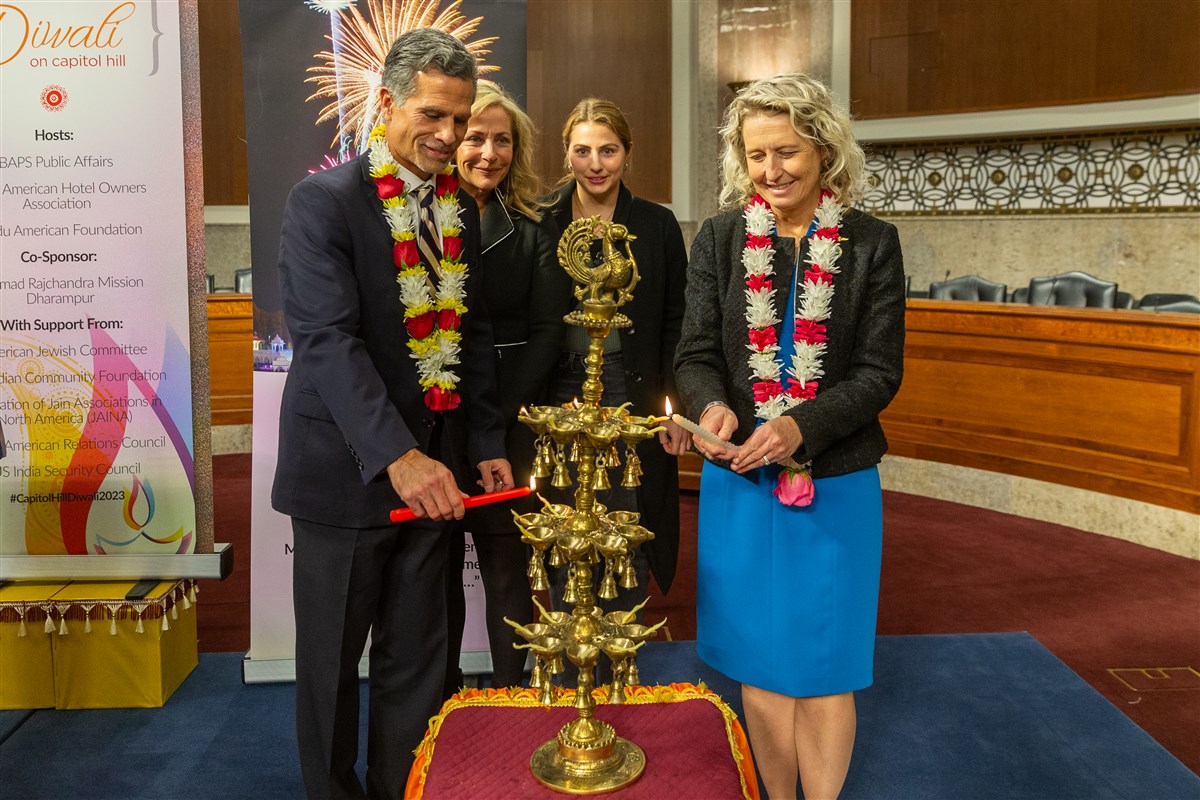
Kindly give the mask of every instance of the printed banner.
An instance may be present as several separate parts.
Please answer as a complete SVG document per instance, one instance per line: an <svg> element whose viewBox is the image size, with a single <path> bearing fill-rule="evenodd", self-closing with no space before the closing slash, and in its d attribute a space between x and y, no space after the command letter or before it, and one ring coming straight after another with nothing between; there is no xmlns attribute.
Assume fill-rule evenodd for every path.
<svg viewBox="0 0 1200 800"><path fill-rule="evenodd" d="M270 491L276 463L279 406L291 354L290 336L283 319L277 271L280 226L287 193L304 176L358 155L375 120L374 87L379 86L377 69L395 36L415 20L451 20L465 36L466 44L479 43L486 76L499 81L520 100L525 86L525 4L523 0L442 0L381 0L375 3L321 2L283 4L266 0L239 0L244 61L254 309L254 393L252 503L251 643L245 667L246 680L274 680L288 671L270 664L292 660L295 646L291 588L291 521L270 508ZM463 575L469 613L463 641L463 669L471 673L491 669L483 617L483 591L470 541Z"/></svg>
<svg viewBox="0 0 1200 800"><path fill-rule="evenodd" d="M179 13L175 0L18 0L0 3L0 96L4 107L0 138L0 440L0 554L170 554L195 552L195 517Z"/></svg>

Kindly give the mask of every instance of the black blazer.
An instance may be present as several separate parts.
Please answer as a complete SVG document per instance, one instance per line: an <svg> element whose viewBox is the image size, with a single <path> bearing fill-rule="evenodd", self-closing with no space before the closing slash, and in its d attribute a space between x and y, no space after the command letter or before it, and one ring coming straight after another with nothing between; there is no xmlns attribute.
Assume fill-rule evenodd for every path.
<svg viewBox="0 0 1200 800"><path fill-rule="evenodd" d="M804 441L793 457L801 463L811 458L814 478L850 473L878 463L888 447L877 415L888 405L902 383L905 299L902 256L896 227L856 210L849 210L842 221L843 252L838 261L830 319L826 321L828 344L817 396L786 413L797 422ZM740 444L753 432L755 421L747 334L744 267L745 225L740 207L706 220L693 244L688 278L687 311L675 363L677 382L691 418L696 419L711 401L724 401L738 416L738 429L733 439ZM776 299L780 316L794 275L795 254L794 239L773 237ZM807 239L802 244L801 261L807 252Z"/></svg>
<svg viewBox="0 0 1200 800"><path fill-rule="evenodd" d="M481 275L495 335L497 376L501 413L506 426L506 448L517 486L528 485L535 453L533 432L517 420L520 407L544 402L549 379L557 363L565 332L564 316L571 310L571 279L558 263L556 253L559 231L548 212L539 223L506 208L498 195L484 209L481 231L482 246ZM516 532L510 509L534 511L542 505L534 497L529 503L501 504L481 507L468 513L467 528L474 534Z"/></svg>
<svg viewBox="0 0 1200 800"><path fill-rule="evenodd" d="M679 224L668 208L634 196L622 183L612 221L624 225L637 237L630 246L641 276L632 300L620 310L630 318L633 326L619 330L628 391L634 414L663 414L665 399L669 397L674 408L681 407L672 368L684 314L684 293L687 276L687 254ZM646 547L649 563L659 585L666 593L674 577L679 537L678 476L677 459L665 453L655 438L642 443L637 450L645 468L639 493L644 525L656 534ZM571 197L576 185L572 180L551 195L552 213L561 231L572 222Z"/></svg>
<svg viewBox="0 0 1200 800"><path fill-rule="evenodd" d="M392 237L369 174L366 154L343 165L308 176L290 191L284 213L278 262L285 317L293 343L293 357L280 408L279 455L272 495L273 508L287 515L347 528L388 525L387 511L401 504L384 470L392 461L413 447L428 448L436 417L425 405L415 361L411 358L392 254ZM464 221L464 253L469 273L458 377L462 405L443 415L441 457L465 485L475 486L469 474L483 460L503 457L503 427L496 397L492 330L482 292L478 213L472 197L459 191Z"/></svg>

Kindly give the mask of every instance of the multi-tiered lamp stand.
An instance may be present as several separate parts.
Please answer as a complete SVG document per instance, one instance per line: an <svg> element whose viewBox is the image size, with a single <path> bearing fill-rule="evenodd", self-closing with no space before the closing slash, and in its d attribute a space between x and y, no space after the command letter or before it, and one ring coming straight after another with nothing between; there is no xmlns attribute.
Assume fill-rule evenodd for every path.
<svg viewBox="0 0 1200 800"><path fill-rule="evenodd" d="M564 671L563 655L579 669L575 704L579 715L533 753L529 764L537 780L550 787L571 794L590 794L611 791L638 780L646 764L642 748L618 735L610 724L594 718L595 667L603 654L613 662L613 677L608 694L609 703L624 703L624 687L639 684L636 652L661 624L649 628L634 622L637 609L603 612L595 600L616 598L618 581L626 589L638 585L631 556L637 546L654 536L639 524L637 512L609 510L596 502L596 491L610 488L608 469L620 466L619 442L626 447L621 486L638 487L641 473L636 444L654 436L665 418L633 416L625 407L602 407L603 342L613 328L629 327L631 321L616 309L630 300L639 275L627 242L635 238L622 226L592 218L574 221L561 238L557 254L561 265L581 285L574 290L583 307L567 316L566 322L586 328L590 339L581 400L561 406L532 406L519 419L538 435L534 477L552 477L552 485L562 489L572 485L568 463L577 465L576 506L546 502L540 513L514 514L524 542L533 547L528 573L534 591L550 588L545 566L569 566L563 601L574 606L573 612L540 610L540 622L528 625L511 623L536 658L530 684L538 690L541 703L553 704L556 692L553 676ZM592 588L592 567L603 559L605 567L598 591ZM601 255L593 259L592 244L599 239Z"/></svg>

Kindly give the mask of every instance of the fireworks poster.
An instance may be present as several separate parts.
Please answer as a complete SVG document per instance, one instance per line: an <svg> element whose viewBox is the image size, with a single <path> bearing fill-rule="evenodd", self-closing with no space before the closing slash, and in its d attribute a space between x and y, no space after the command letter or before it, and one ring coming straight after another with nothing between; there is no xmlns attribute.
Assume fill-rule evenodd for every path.
<svg viewBox="0 0 1200 800"><path fill-rule="evenodd" d="M0 145L0 555L139 555L195 552L195 517L179 5L173 0L10 0L0 4L0 97L4 98Z"/></svg>
<svg viewBox="0 0 1200 800"><path fill-rule="evenodd" d="M291 597L291 532L289 519L270 509L270 490L276 465L278 412L291 352L278 289L277 258L283 209L289 189L308 174L354 157L365 148L367 135L378 120L375 99L383 60L396 36L414 27L436 26L460 38L479 58L482 75L499 82L521 102L525 101L526 0L239 0L243 49L254 303L254 391L251 567L251 645L244 668L247 681L289 678L295 642ZM469 606L463 652L466 671L488 668L487 641L482 618L482 587L469 555L464 578Z"/></svg>

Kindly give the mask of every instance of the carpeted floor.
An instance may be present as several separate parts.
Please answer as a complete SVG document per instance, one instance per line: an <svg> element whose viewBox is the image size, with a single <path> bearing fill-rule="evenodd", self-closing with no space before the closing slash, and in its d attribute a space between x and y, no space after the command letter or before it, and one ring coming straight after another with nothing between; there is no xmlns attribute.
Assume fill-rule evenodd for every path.
<svg viewBox="0 0 1200 800"><path fill-rule="evenodd" d="M1200 780L1027 634L880 636L877 646L875 685L858 694L860 730L844 800L947 799L1162 800L1200 797ZM0 746L4 798L76 798L80 800L187 798L292 798L302 796L295 750L292 684L242 685L238 653L205 653L198 668L163 708L32 712ZM737 686L699 661L690 642L648 643L638 661L645 682L705 682L740 712Z"/></svg>
<svg viewBox="0 0 1200 800"><path fill-rule="evenodd" d="M1026 631L1195 772L1200 772L1200 571L1199 562L1111 538L964 505L886 491L884 498L885 534L879 625L879 634L933 634ZM226 582L205 582L199 607L201 650L245 652L249 643L249 454L214 458L217 540L235 543L235 572ZM670 634L675 640L694 639L696 495L686 493L680 502L683 533L677 580L666 597L656 592L648 609L648 620L667 617Z"/></svg>

